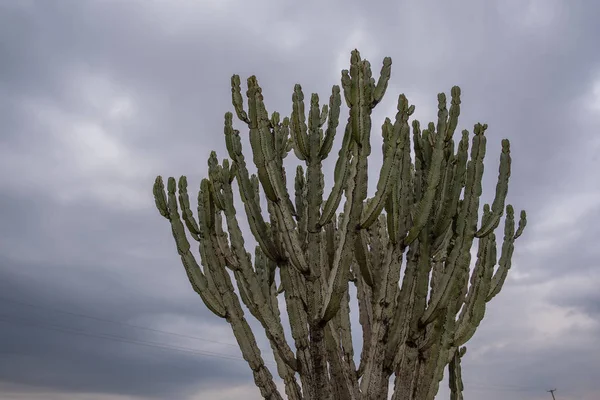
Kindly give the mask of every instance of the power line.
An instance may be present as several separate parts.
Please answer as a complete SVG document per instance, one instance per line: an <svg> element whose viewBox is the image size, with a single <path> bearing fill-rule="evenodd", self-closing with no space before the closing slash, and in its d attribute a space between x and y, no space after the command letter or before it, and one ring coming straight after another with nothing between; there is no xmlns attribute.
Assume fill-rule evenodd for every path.
<svg viewBox="0 0 600 400"><path fill-rule="evenodd" d="M247 362L243 358L221 353L199 350L181 346L167 345L157 342L137 340L115 335L103 334L97 334L73 329L73 328L50 324L43 324L25 320L6 319L7 315L0 314L0 322L2 322L41 327L39 328L82 336L104 339L123 343L134 344L166 350L171 350L198 355ZM265 364L275 365L274 363L265 361Z"/></svg>
<svg viewBox="0 0 600 400"><path fill-rule="evenodd" d="M68 333L76 335L102 339L129 344L135 344L165 350L172 350L196 355L212 357L236 361L247 361L242 358L222 353L199 350L183 346L168 345L158 342L138 340L115 335L92 333L58 325L50 324L45 325L38 322L6 319L1 317L12 317L14 316L0 314L0 322L36 326L46 329L64 333ZM72 312L51 307L28 303L7 298L0 295L0 300L11 303L36 308L44 309L59 313L98 321L105 322L168 335L225 345L235 347L239 349L239 345L205 338L198 336L183 334L151 328L110 319L97 317L85 314ZM517 386L511 385L484 385L466 382L465 385L467 390L471 390L478 391L482 390L489 391L530 391L539 390L539 388ZM265 364L276 366L273 362L265 361ZM547 391L552 394L554 400L554 393L555 389ZM11 354L6 352L0 352L3 354ZM22 353L22 355L31 355Z"/></svg>
<svg viewBox="0 0 600 400"><path fill-rule="evenodd" d="M165 350L172 350L196 355L212 357L229 360L246 362L243 358L233 356L220 353L198 350L186 347L161 344L157 342L144 341L106 334L96 334L92 333L52 324L43 324L30 321L17 320L13 319L6 319L7 315L0 314L0 322L34 326L63 333L67 333L86 337L97 338L118 342L129 344L135 344ZM529 387L518 387L506 385L483 385L476 383L471 383L467 382L465 385L467 390L480 391L525 391L538 390L537 388ZM13 355L35 356L36 355L19 352L11 351L0 351L0 354ZM265 364L276 366L276 363L265 361Z"/></svg>
<svg viewBox="0 0 600 400"><path fill-rule="evenodd" d="M39 327L45 329L82 336L105 339L124 343L137 344L156 348L180 351L188 353L210 356L214 356L220 358L226 358L241 361L245 361L242 359L234 356L230 356L220 353L210 352L179 346L168 345L156 342L145 341L107 334L100 334L77 330L67 327L51 324L43 324L31 321L10 319L2 318L8 315L0 315L0 321L8 323Z"/></svg>
<svg viewBox="0 0 600 400"><path fill-rule="evenodd" d="M465 390L470 391L505 391L524 392L528 392L539 391L539 388L514 387L507 385L484 385L469 383L464 383Z"/></svg>
<svg viewBox="0 0 600 400"><path fill-rule="evenodd" d="M541 387L537 386L536 387L532 386L527 386L508 384L499 384L501 385L490 383L492 384L483 384L484 386L488 387L493 386L498 386L509 389L522 390L532 390L539 391ZM467 380L465 383L466 386L477 385L482 385L482 384L483 383L472 383Z"/></svg>
<svg viewBox="0 0 600 400"><path fill-rule="evenodd" d="M55 312L103 322L107 322L143 330L186 338L230 346L237 348L239 348L239 345L231 343L219 341L202 337L178 333L156 329L114 320L92 316L90 315L62 310L51 307L39 305L18 301L0 296L0 300L30 307L50 310Z"/></svg>

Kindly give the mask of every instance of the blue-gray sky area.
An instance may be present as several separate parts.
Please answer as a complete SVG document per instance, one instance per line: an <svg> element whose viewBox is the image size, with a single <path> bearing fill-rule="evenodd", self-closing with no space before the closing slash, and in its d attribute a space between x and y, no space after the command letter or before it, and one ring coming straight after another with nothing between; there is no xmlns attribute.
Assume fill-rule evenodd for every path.
<svg viewBox="0 0 600 400"><path fill-rule="evenodd" d="M249 368L242 359L227 323L209 312L191 288L179 260L168 224L156 211L151 189L155 176L187 176L192 188L207 174L207 159L212 149L224 158L223 115L231 108L230 75L258 75L269 110L290 114L293 85L301 82L306 95L315 91L325 100L356 47L372 64L377 75L384 56L393 58L392 75L385 99L374 112L373 167L381 164L379 128L385 116L393 117L398 94L405 93L423 124L436 118L437 94L459 84L463 91L459 128L472 130L474 123L487 122L488 149L483 200L493 200L501 138L510 138L513 161L508 201L528 211L529 226L516 245L511 272L501 293L491 303L463 361L466 399L549 400L552 388L559 400L591 400L600 398L600 191L600 50L600 3L591 1L515 0L453 2L266 0L0 0L0 400L51 400L260 399ZM445 380L436 399L450 398ZM266 339L260 334L260 347L269 348ZM369 191L375 191L375 169Z"/></svg>

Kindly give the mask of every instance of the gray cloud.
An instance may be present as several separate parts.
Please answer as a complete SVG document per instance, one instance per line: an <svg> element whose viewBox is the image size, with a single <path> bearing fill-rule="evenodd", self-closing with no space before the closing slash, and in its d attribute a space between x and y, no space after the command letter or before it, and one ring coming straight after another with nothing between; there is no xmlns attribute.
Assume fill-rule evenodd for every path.
<svg viewBox="0 0 600 400"><path fill-rule="evenodd" d="M478 121L489 123L484 201L492 201L501 138L511 139L513 164L509 201L528 211L530 226L516 248L512 273L503 292L492 303L464 361L467 397L495 400L512 396L528 400L548 398L546 390L556 385L560 399L597 399L600 351L595 343L600 330L598 248L595 242L600 224L600 182L597 177L599 141L595 132L600 120L600 54L593 50L599 33L597 4L539 0L517 1L409 4L398 2L373 6L361 1L319 3L214 1L29 1L0 4L0 169L0 296L0 381L7 398L83 398L91 400L230 398L258 396L245 363L197 353L211 352L240 358L237 348L212 341L233 342L228 326L206 310L191 288L178 261L168 227L154 209L150 188L154 177L187 175L192 186L206 173L206 158L213 148L223 158L222 117L231 108L228 85L231 74L258 75L269 109L289 113L294 82L325 100L356 46L378 71L383 56L393 57L392 77L387 97L374 114L374 126L393 113L397 94L406 93L422 123L435 118L435 95L458 83L464 91L460 128L470 129ZM136 328L132 325L207 339L199 340ZM45 307L73 312L79 316L49 310ZM444 386L438 398L448 397Z"/></svg>
<svg viewBox="0 0 600 400"><path fill-rule="evenodd" d="M105 300L86 295L86 287L71 277L66 277L76 286L77 290L70 290L66 287L46 287L33 279L26 279L3 269L7 267L24 269L36 266L12 263L8 264L3 259L2 282L2 296L0 300L1 352L0 374L3 382L26 385L27 389L43 387L48 391L139 395L145 398L186 398L201 386L222 385L232 382L243 383L247 381L243 361L232 347L189 338L180 338L170 334L140 329L110 322L128 321L146 315L172 315L197 321L203 313L181 307L161 306L155 301L137 296L137 300L117 301L113 298ZM105 290L105 298L111 298L110 284L96 283ZM112 291L122 298L126 288ZM59 266L45 265L51 271L61 270ZM54 304L66 304L62 308Z"/></svg>

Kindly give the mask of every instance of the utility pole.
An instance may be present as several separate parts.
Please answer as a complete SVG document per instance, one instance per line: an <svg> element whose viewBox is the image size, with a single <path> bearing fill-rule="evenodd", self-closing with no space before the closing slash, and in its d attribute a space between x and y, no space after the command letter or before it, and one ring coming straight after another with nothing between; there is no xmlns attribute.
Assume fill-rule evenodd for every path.
<svg viewBox="0 0 600 400"><path fill-rule="evenodd" d="M547 391L550 392L552 396L553 400L556 400L554 393L556 390L557 389L552 389Z"/></svg>

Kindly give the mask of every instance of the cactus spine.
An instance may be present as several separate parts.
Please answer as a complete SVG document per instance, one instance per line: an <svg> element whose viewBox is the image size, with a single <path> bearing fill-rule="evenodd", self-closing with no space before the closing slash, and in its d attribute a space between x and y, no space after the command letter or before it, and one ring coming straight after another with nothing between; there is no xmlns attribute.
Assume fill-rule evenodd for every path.
<svg viewBox="0 0 600 400"><path fill-rule="evenodd" d="M480 200L486 148L486 124L475 124L469 155L469 131L463 130L457 145L453 142L460 112L461 90L453 86L449 110L445 93L438 94L438 121L422 129L418 121L408 122L416 107L400 94L394 121L386 118L382 126L383 160L374 197L367 198L368 160L371 153L371 112L385 95L391 72L391 58L385 58L378 81L372 76L370 64L354 49L349 70L342 71L341 86L333 85L328 105L320 107L318 95L312 94L307 114L301 85L293 87L291 116L281 119L279 113L268 114L257 78L249 77L245 108L238 75L231 78L232 103L238 119L247 126L256 174L249 173L238 130L233 128L233 113L225 113L224 133L229 158L219 162L215 153L210 154L208 176L199 186L197 220L190 207L186 178L169 178L166 192L160 175L154 183L154 199L160 214L170 222L176 246L192 287L211 311L229 322L264 399L282 399L243 313L242 303L261 324L273 350L279 375L284 381L287 398L310 400L387 400L389 379L394 376L393 400L433 400L447 366L452 399L462 399L461 359L467 350L463 345L472 337L484 316L486 304L500 291L510 268L515 240L522 234L527 219L523 210L516 231L513 206L505 205L511 164L509 141L503 140L496 194L491 206L486 203L479 223ZM342 93L349 113L335 167L333 189L324 197L323 161L330 155L339 123ZM363 342L358 366L355 362L350 328L349 283L356 285ZM247 251L234 204L234 180L238 188L250 229L257 243L253 259ZM297 167L293 197L288 190L283 160L291 150L305 165ZM295 350L286 341L277 300L284 295ZM498 260L494 232L505 213L504 236ZM185 228L199 245L202 268L191 252ZM471 249L476 238L478 242L477 257L471 272ZM268 219L264 218L259 197L261 190L266 198ZM228 270L234 274L239 296L235 292ZM282 285L275 287L277 272Z"/></svg>

